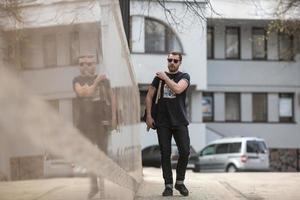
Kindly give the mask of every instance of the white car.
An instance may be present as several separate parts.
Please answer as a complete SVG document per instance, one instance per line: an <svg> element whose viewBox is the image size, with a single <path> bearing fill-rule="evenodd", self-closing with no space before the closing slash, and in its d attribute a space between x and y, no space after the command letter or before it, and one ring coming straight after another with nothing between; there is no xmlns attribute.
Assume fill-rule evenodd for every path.
<svg viewBox="0 0 300 200"><path fill-rule="evenodd" d="M225 138L217 140L212 142L208 145L200 152L199 157L199 162L198 164L201 171L214 171L225 172L248 171L269 171L269 154L268 149L264 140L259 138L253 137L237 137L235 138Z"/></svg>

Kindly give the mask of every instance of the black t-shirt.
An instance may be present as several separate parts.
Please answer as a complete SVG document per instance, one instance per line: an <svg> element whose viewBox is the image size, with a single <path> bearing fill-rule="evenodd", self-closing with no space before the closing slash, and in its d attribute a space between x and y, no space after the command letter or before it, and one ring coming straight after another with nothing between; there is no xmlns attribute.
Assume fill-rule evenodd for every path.
<svg viewBox="0 0 300 200"><path fill-rule="evenodd" d="M166 73L170 79L177 83L181 80L183 79L187 81L188 85L188 87L180 94L176 94L163 82L162 81L161 90L161 97L158 102L158 111L156 123L156 126L160 127L163 126L172 127L184 125L188 125L189 123L187 117L186 110L186 106L185 102L186 98L186 91L190 84L190 77L188 73L178 72L176 74L172 74ZM157 77L155 77L151 85L156 88L156 91L158 88L160 79Z"/></svg>
<svg viewBox="0 0 300 200"><path fill-rule="evenodd" d="M104 80L99 83L94 92L91 96L87 97L77 97L76 102L77 100L77 106L79 117L79 122L78 126L91 126L91 127L95 124L101 123L104 120L110 120L111 118L111 97L109 93L110 85L109 80ZM90 86L93 84L95 79L96 79L97 75L93 75L95 76L78 76L73 79L73 87L75 87L75 84L78 83L82 86L86 84Z"/></svg>

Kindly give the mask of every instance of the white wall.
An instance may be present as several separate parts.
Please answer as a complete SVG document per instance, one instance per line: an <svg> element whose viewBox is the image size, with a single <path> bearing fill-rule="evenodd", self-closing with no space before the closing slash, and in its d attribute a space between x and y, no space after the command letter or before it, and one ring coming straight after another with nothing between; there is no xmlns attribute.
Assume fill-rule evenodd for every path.
<svg viewBox="0 0 300 200"><path fill-rule="evenodd" d="M221 123L208 123L207 126L219 132L223 133L226 137L243 136L247 137L248 136L252 136L266 139L267 145L271 148L300 148L300 142L299 144L300 138L299 129L300 129L299 125L295 124L284 124L276 123L272 124L264 123L225 123L227 124Z"/></svg>
<svg viewBox="0 0 300 200"><path fill-rule="evenodd" d="M289 62L267 61L245 61L241 60L237 61L229 60L208 60L208 82L209 88L219 87L219 89L224 90L228 90L227 88L231 86L236 87L238 91L243 91L247 88L251 89L251 88L255 87L257 91L264 91L266 87L268 91L293 90L292 88L299 87L300 85L300 73L299 62Z"/></svg>

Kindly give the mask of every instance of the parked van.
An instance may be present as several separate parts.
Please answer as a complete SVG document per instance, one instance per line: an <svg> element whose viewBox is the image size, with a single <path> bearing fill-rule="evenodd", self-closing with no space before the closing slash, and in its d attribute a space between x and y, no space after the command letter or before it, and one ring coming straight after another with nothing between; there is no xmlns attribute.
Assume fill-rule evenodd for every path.
<svg viewBox="0 0 300 200"><path fill-rule="evenodd" d="M237 137L235 138L225 138L217 140L213 142L208 145L200 152L198 165L200 166L200 171L218 171L225 172L248 171L269 171L269 154L268 149L264 140L259 138L253 137Z"/></svg>

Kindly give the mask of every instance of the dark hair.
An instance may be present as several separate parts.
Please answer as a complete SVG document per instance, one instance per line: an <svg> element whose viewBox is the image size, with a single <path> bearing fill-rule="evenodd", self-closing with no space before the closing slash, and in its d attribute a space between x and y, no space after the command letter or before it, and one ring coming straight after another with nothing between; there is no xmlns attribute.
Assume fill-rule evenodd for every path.
<svg viewBox="0 0 300 200"><path fill-rule="evenodd" d="M182 54L179 52L170 52L169 56L170 54L179 56L180 61L182 61Z"/></svg>

